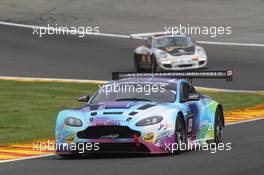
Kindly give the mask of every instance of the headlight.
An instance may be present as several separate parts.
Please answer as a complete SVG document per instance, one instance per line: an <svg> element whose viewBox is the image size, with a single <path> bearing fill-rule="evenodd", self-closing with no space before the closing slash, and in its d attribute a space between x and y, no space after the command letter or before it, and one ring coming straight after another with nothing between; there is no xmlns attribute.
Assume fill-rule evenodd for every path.
<svg viewBox="0 0 264 175"><path fill-rule="evenodd" d="M80 119L73 117L67 117L65 120L65 124L71 126L78 127L82 126L82 121Z"/></svg>
<svg viewBox="0 0 264 175"><path fill-rule="evenodd" d="M206 57L206 55L204 49L200 48L199 48L196 50L199 57Z"/></svg>
<svg viewBox="0 0 264 175"><path fill-rule="evenodd" d="M159 53L159 57L162 58L166 58L167 57L167 53L163 51Z"/></svg>
<svg viewBox="0 0 264 175"><path fill-rule="evenodd" d="M136 126L144 126L153 125L158 123L162 121L164 119L160 116L151 116L153 117L149 117L141 120L136 123Z"/></svg>

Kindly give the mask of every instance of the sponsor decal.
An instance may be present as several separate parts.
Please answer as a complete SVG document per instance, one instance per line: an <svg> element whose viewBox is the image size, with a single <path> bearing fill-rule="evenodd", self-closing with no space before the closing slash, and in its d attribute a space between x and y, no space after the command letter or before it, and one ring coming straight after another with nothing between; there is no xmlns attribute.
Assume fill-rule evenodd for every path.
<svg viewBox="0 0 264 175"><path fill-rule="evenodd" d="M162 144L162 140L160 139L156 139L158 140L155 140L154 144L155 142L155 146L160 147Z"/></svg>
<svg viewBox="0 0 264 175"><path fill-rule="evenodd" d="M208 126L209 124L208 130L210 131L214 130L214 123L209 123Z"/></svg>
<svg viewBox="0 0 264 175"><path fill-rule="evenodd" d="M204 128L208 128L208 130L214 130L214 123L207 122L209 121L207 120L203 120L200 125L200 129Z"/></svg>
<svg viewBox="0 0 264 175"><path fill-rule="evenodd" d="M208 122L209 124L208 120L202 120L202 122L200 124L200 129L208 126Z"/></svg>
<svg viewBox="0 0 264 175"><path fill-rule="evenodd" d="M162 139L170 137L172 137L174 133L174 130L168 130L170 131L166 131L159 134L157 138Z"/></svg>
<svg viewBox="0 0 264 175"><path fill-rule="evenodd" d="M99 119L93 119L90 124L92 125L90 126L100 126L113 125L117 126L121 124L119 123L122 121L118 120L114 120L102 118L97 118ZM124 120L123 122L125 122Z"/></svg>
<svg viewBox="0 0 264 175"><path fill-rule="evenodd" d="M158 131L162 130L166 130L168 128L168 124L160 124L160 128L159 126Z"/></svg>
<svg viewBox="0 0 264 175"><path fill-rule="evenodd" d="M102 139L114 139L119 137L119 134L109 134L111 135L106 135L99 137Z"/></svg>
<svg viewBox="0 0 264 175"><path fill-rule="evenodd" d="M74 135L72 134L71 134L67 136L66 140L68 144L72 143L74 139Z"/></svg>
<svg viewBox="0 0 264 175"><path fill-rule="evenodd" d="M152 132L144 134L143 139L144 141L149 142L149 143L153 141L154 137L154 133Z"/></svg>

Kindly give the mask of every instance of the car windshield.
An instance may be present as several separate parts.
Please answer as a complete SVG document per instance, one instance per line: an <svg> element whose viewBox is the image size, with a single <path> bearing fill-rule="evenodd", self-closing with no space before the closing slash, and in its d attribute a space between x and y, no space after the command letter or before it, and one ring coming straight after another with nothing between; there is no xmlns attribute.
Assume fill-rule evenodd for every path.
<svg viewBox="0 0 264 175"><path fill-rule="evenodd" d="M193 44L190 38L189 37L181 36L177 36L175 37L165 37L157 38L153 40L153 47L156 48L173 47L188 47L192 45Z"/></svg>
<svg viewBox="0 0 264 175"><path fill-rule="evenodd" d="M172 84L155 84L151 83L137 84L126 83L124 84L109 84L102 87L96 94L93 98L90 103L95 104L103 102L116 101L142 101L157 102L168 103L172 103L175 101L176 95L176 84L172 89Z"/></svg>

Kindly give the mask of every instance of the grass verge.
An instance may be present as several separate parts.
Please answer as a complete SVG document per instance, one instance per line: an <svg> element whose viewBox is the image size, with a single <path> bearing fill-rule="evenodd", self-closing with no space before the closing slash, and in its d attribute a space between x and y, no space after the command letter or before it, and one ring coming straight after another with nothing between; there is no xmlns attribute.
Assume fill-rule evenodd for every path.
<svg viewBox="0 0 264 175"><path fill-rule="evenodd" d="M22 141L28 141L33 139L46 138L52 137L54 134L54 128L56 116L59 111L63 109L77 107L83 105L77 102L77 96L85 94L93 94L98 88L98 84L78 83L70 83L26 82L0 80L0 145L3 144L14 143ZM210 96L214 99L222 103L226 111L242 108L251 107L264 102L264 95L261 95L253 93L242 93L218 92L202 91L202 93Z"/></svg>

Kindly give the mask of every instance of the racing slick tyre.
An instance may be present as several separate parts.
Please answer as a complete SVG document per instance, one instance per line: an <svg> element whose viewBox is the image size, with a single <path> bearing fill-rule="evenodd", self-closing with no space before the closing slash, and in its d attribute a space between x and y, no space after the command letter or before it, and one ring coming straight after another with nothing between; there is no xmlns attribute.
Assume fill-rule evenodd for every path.
<svg viewBox="0 0 264 175"><path fill-rule="evenodd" d="M223 143L223 134L224 122L224 118L222 109L219 107L217 107L215 114L214 130L214 142L217 144L221 143L222 141Z"/></svg>
<svg viewBox="0 0 264 175"><path fill-rule="evenodd" d="M155 72L160 72L160 68L159 67L155 56L153 56L153 62L154 60L153 64L155 65L151 65L151 72L153 70Z"/></svg>
<svg viewBox="0 0 264 175"><path fill-rule="evenodd" d="M177 154L181 153L183 150L180 149L180 148L182 144L186 144L186 133L185 128L184 121L180 113L179 115L178 113L176 122L175 127L175 142L177 147L175 152L173 153Z"/></svg>
<svg viewBox="0 0 264 175"><path fill-rule="evenodd" d="M78 159L82 157L82 154L81 154L75 153L77 154L56 154L63 158L68 159Z"/></svg>
<svg viewBox="0 0 264 175"><path fill-rule="evenodd" d="M135 71L138 72L139 72L143 71L139 64L140 55L135 53L134 56L134 61Z"/></svg>

